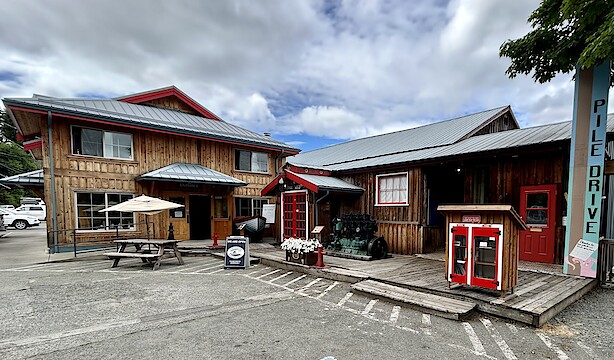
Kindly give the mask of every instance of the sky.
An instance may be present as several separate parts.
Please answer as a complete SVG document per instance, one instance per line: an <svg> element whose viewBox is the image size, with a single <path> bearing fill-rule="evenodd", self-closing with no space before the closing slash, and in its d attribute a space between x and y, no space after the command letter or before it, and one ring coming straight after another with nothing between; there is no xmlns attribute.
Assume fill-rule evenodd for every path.
<svg viewBox="0 0 614 360"><path fill-rule="evenodd" d="M306 151L352 139L419 126L510 104L521 127L571 120L574 86L571 74L561 74L548 84L536 84L529 75L510 79L504 74L511 60L498 56L499 48L504 41L520 37L530 30L527 18L540 2L535 0L332 1L270 0L179 1L159 0L53 0L0 0L3 16L0 25L0 97L30 97L33 93L61 97L114 97L174 85L226 121L259 133L270 132L274 138L285 141Z"/></svg>

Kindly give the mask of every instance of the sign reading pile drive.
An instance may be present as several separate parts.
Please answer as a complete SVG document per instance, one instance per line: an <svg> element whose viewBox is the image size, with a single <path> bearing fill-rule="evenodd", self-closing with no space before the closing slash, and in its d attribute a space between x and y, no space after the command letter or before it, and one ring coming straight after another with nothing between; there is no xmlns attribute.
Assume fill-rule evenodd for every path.
<svg viewBox="0 0 614 360"><path fill-rule="evenodd" d="M242 236L231 236L226 238L224 264L225 269L241 268L246 269L249 265L249 238Z"/></svg>

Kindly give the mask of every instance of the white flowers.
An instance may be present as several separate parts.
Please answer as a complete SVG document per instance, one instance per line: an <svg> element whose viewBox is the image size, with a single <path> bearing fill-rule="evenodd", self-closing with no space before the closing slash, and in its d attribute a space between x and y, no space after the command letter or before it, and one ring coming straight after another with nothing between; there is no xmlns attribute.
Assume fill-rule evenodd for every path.
<svg viewBox="0 0 614 360"><path fill-rule="evenodd" d="M292 252L297 253L307 253L316 251L321 246L320 242L316 239L287 238L283 241L281 245L281 249Z"/></svg>

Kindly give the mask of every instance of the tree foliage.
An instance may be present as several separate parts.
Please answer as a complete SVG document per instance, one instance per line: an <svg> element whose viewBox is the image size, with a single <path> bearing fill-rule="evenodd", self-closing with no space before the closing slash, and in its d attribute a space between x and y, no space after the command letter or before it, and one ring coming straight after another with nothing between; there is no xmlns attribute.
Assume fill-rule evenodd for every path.
<svg viewBox="0 0 614 360"><path fill-rule="evenodd" d="M10 119L7 112L0 108L0 132L3 141L7 141L7 140L15 142L17 141L16 136L17 130Z"/></svg>
<svg viewBox="0 0 614 360"><path fill-rule="evenodd" d="M511 79L520 74L528 74L532 72L533 79L540 83L548 82L559 73L568 73L574 70L577 64L585 68L600 64L604 61L614 59L614 0L544 0L528 19L534 29L519 39L506 41L500 48L500 56L510 58L512 62L506 73Z"/></svg>

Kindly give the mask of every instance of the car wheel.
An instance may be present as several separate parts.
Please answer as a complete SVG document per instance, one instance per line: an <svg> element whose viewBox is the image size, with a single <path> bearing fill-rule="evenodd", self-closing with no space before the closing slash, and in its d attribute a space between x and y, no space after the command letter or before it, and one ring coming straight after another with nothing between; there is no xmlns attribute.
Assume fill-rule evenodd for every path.
<svg viewBox="0 0 614 360"><path fill-rule="evenodd" d="M26 229L28 225L26 221L22 220L16 220L13 225L16 229L21 230Z"/></svg>

